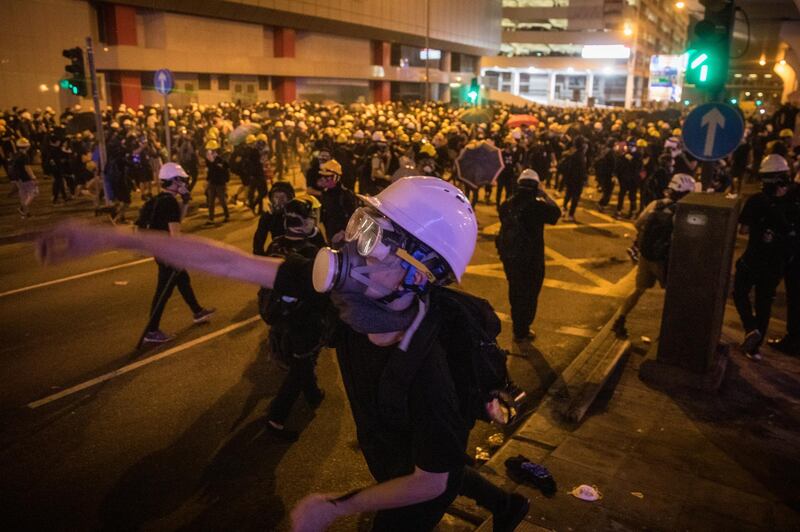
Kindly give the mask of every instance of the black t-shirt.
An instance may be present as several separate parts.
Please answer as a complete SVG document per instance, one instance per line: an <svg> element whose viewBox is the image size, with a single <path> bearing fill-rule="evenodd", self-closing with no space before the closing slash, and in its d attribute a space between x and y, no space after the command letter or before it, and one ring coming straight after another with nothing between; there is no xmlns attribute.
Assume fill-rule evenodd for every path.
<svg viewBox="0 0 800 532"><path fill-rule="evenodd" d="M181 220L181 209L176 198L171 194L167 192L162 192L153 199L154 202L152 223L150 225L150 229L155 230L169 231L169 223L179 223Z"/></svg>
<svg viewBox="0 0 800 532"><path fill-rule="evenodd" d="M748 198L739 217L739 223L749 228L749 236L747 246L743 257L750 265L780 269L793 248L793 243L796 238L795 233L798 221L798 213L794 203L790 201L788 196L777 198L761 192Z"/></svg>
<svg viewBox="0 0 800 532"><path fill-rule="evenodd" d="M556 224L561 214L560 208L552 200L548 201L538 190L526 187L518 187L514 195L500 206L499 213L501 220L508 219L513 216L512 211L517 211L521 227L518 233L520 237L514 246L517 252L516 258L527 258L544 260L544 224Z"/></svg>
<svg viewBox="0 0 800 532"><path fill-rule="evenodd" d="M379 393L384 370L391 357L407 355L395 346L381 347L371 343L366 335L359 334L339 320L334 340L341 373L356 425L359 443L374 479L380 482L412 473L415 466L429 472L458 472L463 466L470 424L461 414L453 382L448 369L446 353L437 338L439 314L433 303L414 336L409 349L428 349L423 364L413 378L408 393L408 422L401 425L394 425L382 414ZM311 279L313 261L294 256L287 259L279 268L273 289L288 295L300 298L316 295Z"/></svg>
<svg viewBox="0 0 800 532"><path fill-rule="evenodd" d="M13 156L11 164L10 180L17 180L21 182L25 182L30 181L30 177L25 168L29 163L27 155L24 153L18 153Z"/></svg>

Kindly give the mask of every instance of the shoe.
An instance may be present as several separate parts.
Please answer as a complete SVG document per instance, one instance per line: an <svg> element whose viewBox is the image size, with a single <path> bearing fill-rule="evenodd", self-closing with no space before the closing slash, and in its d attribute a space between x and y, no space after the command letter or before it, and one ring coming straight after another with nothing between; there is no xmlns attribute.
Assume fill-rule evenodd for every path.
<svg viewBox="0 0 800 532"><path fill-rule="evenodd" d="M546 497L551 497L555 495L557 490L557 486L553 477L547 468L541 465L532 462L523 455L519 455L516 457L506 459L505 464L510 478L518 483L524 483L531 484L541 491Z"/></svg>
<svg viewBox="0 0 800 532"><path fill-rule="evenodd" d="M770 338L766 341L769 347L785 354L796 356L800 350L800 345L797 340L794 339L787 335L783 337Z"/></svg>
<svg viewBox="0 0 800 532"><path fill-rule="evenodd" d="M529 330L526 335L522 336L520 336L514 335L513 340L515 342L520 343L527 342L531 342L536 338L536 334L533 330Z"/></svg>
<svg viewBox="0 0 800 532"><path fill-rule="evenodd" d="M748 332L740 346L745 353L749 353L756 350L762 339L761 333L756 329Z"/></svg>
<svg viewBox="0 0 800 532"><path fill-rule="evenodd" d="M612 326L612 331L620 338L628 338L628 332L625 325L625 316L622 315L617 318Z"/></svg>
<svg viewBox="0 0 800 532"><path fill-rule="evenodd" d="M214 308L204 308L199 311L193 315L193 323L198 324L203 323L209 321L210 317L215 313L216 309Z"/></svg>
<svg viewBox="0 0 800 532"><path fill-rule="evenodd" d="M520 494L514 492L508 496L504 511L493 514L493 532L513 532L526 516L530 507L530 503L528 499Z"/></svg>
<svg viewBox="0 0 800 532"><path fill-rule="evenodd" d="M280 440L291 443L296 442L299 438L299 431L290 430L268 419L265 424L265 428L267 433Z"/></svg>
<svg viewBox="0 0 800 532"><path fill-rule="evenodd" d="M745 353L746 357L751 360L758 362L763 360L763 358L759 351L755 350L757 351L749 352L749 351Z"/></svg>
<svg viewBox="0 0 800 532"><path fill-rule="evenodd" d="M319 394L317 398L313 400L307 400L309 405L312 409L316 409L320 406L324 399L326 395L324 390L320 389Z"/></svg>
<svg viewBox="0 0 800 532"><path fill-rule="evenodd" d="M635 245L625 249L628 254L631 260L636 265L639 261L639 249Z"/></svg>
<svg viewBox="0 0 800 532"><path fill-rule="evenodd" d="M566 221L568 222L575 223L576 221L575 217L571 215L569 215L566 217Z"/></svg>
<svg viewBox="0 0 800 532"><path fill-rule="evenodd" d="M175 338L173 335L168 335L162 331L157 330L155 331L151 331L145 334L144 338L144 342L149 343L155 343L157 344L169 342Z"/></svg>

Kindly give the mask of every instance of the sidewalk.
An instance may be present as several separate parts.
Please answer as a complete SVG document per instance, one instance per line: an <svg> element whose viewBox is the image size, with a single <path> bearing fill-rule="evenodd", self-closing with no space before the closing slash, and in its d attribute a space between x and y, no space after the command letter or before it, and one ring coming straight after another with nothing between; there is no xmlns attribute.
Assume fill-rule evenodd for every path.
<svg viewBox="0 0 800 532"><path fill-rule="evenodd" d="M722 341L733 346L723 385L715 395L674 387L662 388L640 376L655 364L664 290L650 290L627 320L632 347L580 424L569 424L541 407L480 470L496 483L524 494L532 500L529 514L518 530L783 530L800 530L800 493L797 488L800 477L800 360L763 348L764 361L753 363L737 349L743 333L732 303L727 306ZM520 454L549 468L559 487L554 498L546 498L534 487L516 484L506 476L504 460ZM567 493L580 484L596 485L604 498L588 503ZM783 334L785 323L775 319L771 324L772 335ZM492 530L488 521L479 530ZM776 306L784 299L780 293Z"/></svg>

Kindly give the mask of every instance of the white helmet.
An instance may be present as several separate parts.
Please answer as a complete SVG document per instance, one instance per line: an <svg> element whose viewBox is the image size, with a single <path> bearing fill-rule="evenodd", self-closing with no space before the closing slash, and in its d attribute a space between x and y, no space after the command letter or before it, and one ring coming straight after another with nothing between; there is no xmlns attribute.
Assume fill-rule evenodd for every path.
<svg viewBox="0 0 800 532"><path fill-rule="evenodd" d="M668 185L668 189L678 192L691 192L695 190L695 181L693 177L688 174L683 173L679 173L674 175Z"/></svg>
<svg viewBox="0 0 800 532"><path fill-rule="evenodd" d="M522 184L523 181L534 181L539 184L540 178L537 172L529 168L524 170L519 176L517 180L517 184Z"/></svg>
<svg viewBox="0 0 800 532"><path fill-rule="evenodd" d="M377 142L386 142L384 135L382 131L375 131L372 136L372 141Z"/></svg>
<svg viewBox="0 0 800 532"><path fill-rule="evenodd" d="M373 197L364 196L362 199L417 239L438 253L449 266L457 280L460 281L475 249L477 236L477 220L469 201L457 187L436 177L419 176L401 178Z"/></svg>
<svg viewBox="0 0 800 532"><path fill-rule="evenodd" d="M780 155L774 154L770 154L762 159L759 169L759 173L768 173L789 172L790 170L786 159Z"/></svg>
<svg viewBox="0 0 800 532"><path fill-rule="evenodd" d="M159 173L159 179L162 181L169 181L177 177L187 179L189 176L182 166L176 163L172 162L168 162L161 166Z"/></svg>

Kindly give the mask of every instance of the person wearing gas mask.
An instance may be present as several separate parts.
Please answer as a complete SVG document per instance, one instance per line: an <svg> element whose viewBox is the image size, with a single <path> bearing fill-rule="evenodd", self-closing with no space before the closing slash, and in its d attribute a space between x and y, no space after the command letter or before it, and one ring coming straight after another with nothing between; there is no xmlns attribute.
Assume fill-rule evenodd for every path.
<svg viewBox="0 0 800 532"><path fill-rule="evenodd" d="M319 178L320 169L324 164L332 159L331 150L327 147L321 146L317 152L317 156L313 159L305 177L306 179L306 189L308 193L319 198L322 196L322 189L318 187L317 183Z"/></svg>
<svg viewBox="0 0 800 532"><path fill-rule="evenodd" d="M329 301L325 295L316 293L302 300L277 291L263 288L259 292L259 306L263 318L270 327L269 334L270 353L289 370L268 408L265 426L268 432L283 440L296 442L298 433L284 427L291 408L302 393L311 407L316 408L320 405L325 395L318 385L315 373L316 362L320 351L327 341L324 320ZM285 258L294 255L312 260L325 242L319 236L312 197L290 199L283 209L284 234L273 239L266 251L266 256Z"/></svg>
<svg viewBox="0 0 800 532"><path fill-rule="evenodd" d="M798 214L795 202L790 202L787 194L791 181L789 165L781 155L770 154L761 161L759 172L763 190L747 199L739 218L740 234L749 236L746 250L736 263L733 298L746 333L741 348L748 358L755 361L761 360L760 347L767 332L776 289L783 275L785 264L796 246ZM751 303L750 294L755 291L755 306Z"/></svg>
<svg viewBox="0 0 800 532"><path fill-rule="evenodd" d="M167 233L174 238L180 234L181 221L190 197L188 186L189 175L179 164L169 162L163 165L159 172L162 192L149 200L142 208L137 226L143 229ZM199 304L192 288L189 275L185 270L177 268L163 261L157 260L158 273L157 284L150 311L150 317L144 338L145 343L165 343L175 338L160 330L160 322L165 307L176 285L182 297L193 313L193 321L197 324L207 322L216 309L205 308ZM178 203L178 196L183 201L183 207Z"/></svg>
<svg viewBox="0 0 800 532"><path fill-rule="evenodd" d="M407 177L392 184L375 197L367 197L349 221L341 250L322 248L313 261L294 254L285 259L253 256L226 244L196 237L169 238L158 234L136 234L73 223L61 225L41 238L36 248L43 263L54 263L116 247L154 254L160 260L182 268L195 268L216 275L252 283L301 300L328 291L338 316L332 338L357 431L358 444L377 483L341 496L311 494L299 502L291 514L295 530L324 530L339 516L376 511L373 530L433 530L458 493L471 497L494 513L495 530L513 530L528 512L527 498L500 490L464 464L468 433L475 420L473 410L463 408L448 360L459 353L448 353L440 335L449 316L442 308L447 290L442 286L461 279L475 249L478 222L461 190L435 177ZM399 387L405 400L388 409L384 399ZM480 406L490 412L497 412L498 398ZM409 360L417 363L413 371L396 373L398 368L408 368Z"/></svg>
<svg viewBox="0 0 800 532"><path fill-rule="evenodd" d="M278 181L272 185L268 194L269 202L269 208L260 215L259 220L253 241L253 254L261 256L266 256L266 243L268 238L276 239L285 233L284 210L286 204L295 198L295 193L294 189L290 183L285 181Z"/></svg>
<svg viewBox="0 0 800 532"><path fill-rule="evenodd" d="M340 245L344 236L344 231L350 217L356 209L356 197L354 193L343 186L341 182L342 169L337 160L333 159L326 162L320 167L315 187L323 192L319 198L321 203L321 222L324 227L328 242L333 245Z"/></svg>
<svg viewBox="0 0 800 532"><path fill-rule="evenodd" d="M664 198L651 201L637 218L634 225L637 231L636 243L629 253L636 257L637 267L635 288L624 301L612 326L612 331L621 338L627 337L626 318L646 290L653 287L657 281L663 287L666 282L666 276L676 203L695 189L695 180L689 174L675 174L663 192Z"/></svg>
<svg viewBox="0 0 800 532"><path fill-rule="evenodd" d="M543 284L545 272L544 225L557 223L561 215L559 207L541 188L539 175L533 169L525 169L517 180L517 189L513 196L499 207L501 227L496 240L496 244L504 269L507 280L513 330L513 338L515 342L530 342L535 338L535 334L530 328L535 318L538 304L538 298Z"/></svg>
<svg viewBox="0 0 800 532"><path fill-rule="evenodd" d="M206 193L208 209L208 224L214 224L215 212L215 208L217 201L221 204L224 216L223 221L228 223L229 219L229 212L227 202L227 184L230 178L230 172L228 162L219 153L219 143L215 140L210 140L205 144L206 152L205 160L207 169L207 186Z"/></svg>

